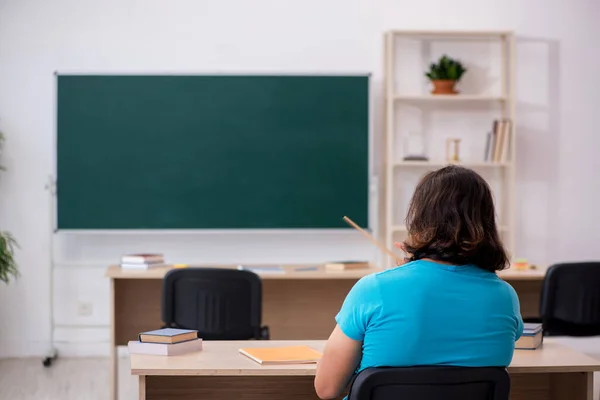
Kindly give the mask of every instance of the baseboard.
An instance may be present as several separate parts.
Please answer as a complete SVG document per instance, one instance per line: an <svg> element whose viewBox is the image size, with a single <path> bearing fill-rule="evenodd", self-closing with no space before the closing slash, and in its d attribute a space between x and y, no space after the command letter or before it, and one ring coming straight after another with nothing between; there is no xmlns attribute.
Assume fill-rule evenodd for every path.
<svg viewBox="0 0 600 400"><path fill-rule="evenodd" d="M0 358L33 357L39 357L42 359L50 355L54 349L59 358L94 357L110 357L110 333L109 328L102 326L91 327L73 326L57 326L54 332L54 341L53 346L48 342L30 342L26 341L20 342L0 342ZM128 351L126 346L118 346L118 357L128 357Z"/></svg>
<svg viewBox="0 0 600 400"><path fill-rule="evenodd" d="M41 360L50 354L52 347L49 342L31 341L3 341L0 345L0 358L9 358L32 357L40 357Z"/></svg>
<svg viewBox="0 0 600 400"><path fill-rule="evenodd" d="M88 357L110 357L110 347L109 343L56 343L55 346L59 357L71 358ZM128 350L126 346L119 346L117 349L118 358L127 358L129 355Z"/></svg>
<svg viewBox="0 0 600 400"><path fill-rule="evenodd" d="M60 358L64 357L66 358L89 357L109 357L110 345L106 343L55 343L55 347Z"/></svg>

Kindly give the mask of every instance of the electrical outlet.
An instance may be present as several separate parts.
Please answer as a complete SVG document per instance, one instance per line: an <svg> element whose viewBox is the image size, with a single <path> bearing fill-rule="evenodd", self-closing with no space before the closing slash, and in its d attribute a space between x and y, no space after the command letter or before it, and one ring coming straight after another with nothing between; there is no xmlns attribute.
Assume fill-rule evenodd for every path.
<svg viewBox="0 0 600 400"><path fill-rule="evenodd" d="M93 307L91 302L84 302L80 301L79 303L78 301L78 315L84 317L91 316L93 312Z"/></svg>

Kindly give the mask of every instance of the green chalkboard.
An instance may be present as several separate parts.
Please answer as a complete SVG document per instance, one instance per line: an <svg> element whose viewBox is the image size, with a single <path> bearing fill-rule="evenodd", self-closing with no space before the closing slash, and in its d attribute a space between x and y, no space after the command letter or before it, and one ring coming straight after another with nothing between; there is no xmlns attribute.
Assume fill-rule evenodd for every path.
<svg viewBox="0 0 600 400"><path fill-rule="evenodd" d="M57 229L297 229L346 228L341 216L348 215L363 227L368 225L369 138L369 76L235 75L57 75Z"/></svg>

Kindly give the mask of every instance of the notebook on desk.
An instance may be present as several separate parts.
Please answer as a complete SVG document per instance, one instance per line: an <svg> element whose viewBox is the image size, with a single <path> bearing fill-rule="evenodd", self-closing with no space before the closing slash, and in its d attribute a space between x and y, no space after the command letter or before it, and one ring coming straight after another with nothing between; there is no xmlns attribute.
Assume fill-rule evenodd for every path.
<svg viewBox="0 0 600 400"><path fill-rule="evenodd" d="M239 349L240 353L248 357L261 365L303 364L316 363L321 357L321 353L307 346L289 346L285 347L261 348L243 348Z"/></svg>

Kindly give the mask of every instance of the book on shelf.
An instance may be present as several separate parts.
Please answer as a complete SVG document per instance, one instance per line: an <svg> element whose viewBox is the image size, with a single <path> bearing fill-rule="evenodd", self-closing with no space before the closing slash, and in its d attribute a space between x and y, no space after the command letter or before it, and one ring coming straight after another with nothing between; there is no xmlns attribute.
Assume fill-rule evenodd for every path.
<svg viewBox="0 0 600 400"><path fill-rule="evenodd" d="M515 349L520 350L534 350L540 347L543 343L543 332L542 325L538 323L525 323L522 335L515 344Z"/></svg>
<svg viewBox="0 0 600 400"><path fill-rule="evenodd" d="M198 331L194 330L171 328L165 328L161 329L139 333L138 339L140 342L151 343L162 343L171 344L183 342L199 338L198 337Z"/></svg>
<svg viewBox="0 0 600 400"><path fill-rule="evenodd" d="M243 348L239 349L240 353L248 357L261 365L273 365L296 364L304 364L315 363L319 361L321 357L321 353L307 346L284 346L282 347L254 348Z"/></svg>
<svg viewBox="0 0 600 400"><path fill-rule="evenodd" d="M149 343L137 341L128 341L128 349L130 354L145 354L150 355L173 356L185 354L193 352L197 352L202 350L202 339L199 338L173 344L165 343Z"/></svg>
<svg viewBox="0 0 600 400"><path fill-rule="evenodd" d="M486 141L484 159L485 162L500 163L508 162L510 158L510 146L512 146L511 140L512 134L512 121L508 119L502 119L498 120L494 120L491 132L487 132Z"/></svg>
<svg viewBox="0 0 600 400"><path fill-rule="evenodd" d="M349 270L369 268L369 261L335 261L333 262L329 262L325 264L325 269L334 271L343 270Z"/></svg>
<svg viewBox="0 0 600 400"><path fill-rule="evenodd" d="M124 269L147 269L157 267L164 266L165 264L164 256L161 254L131 254L127 255L122 255L120 265Z"/></svg>

